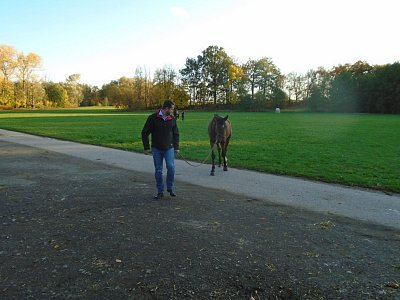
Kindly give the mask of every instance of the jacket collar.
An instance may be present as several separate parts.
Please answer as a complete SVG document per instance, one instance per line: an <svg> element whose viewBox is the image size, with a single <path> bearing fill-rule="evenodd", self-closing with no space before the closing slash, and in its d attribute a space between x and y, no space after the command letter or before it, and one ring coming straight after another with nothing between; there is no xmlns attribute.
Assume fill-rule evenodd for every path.
<svg viewBox="0 0 400 300"><path fill-rule="evenodd" d="M160 114L161 109L159 109L158 111L157 109L156 116L158 118L163 119L161 115ZM167 116L165 120L166 121L172 120L172 117L171 116Z"/></svg>

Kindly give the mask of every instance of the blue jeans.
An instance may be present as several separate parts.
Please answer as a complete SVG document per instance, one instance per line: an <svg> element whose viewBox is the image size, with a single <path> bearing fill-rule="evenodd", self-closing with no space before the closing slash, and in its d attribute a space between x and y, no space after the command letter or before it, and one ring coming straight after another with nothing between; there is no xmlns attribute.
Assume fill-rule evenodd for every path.
<svg viewBox="0 0 400 300"><path fill-rule="evenodd" d="M158 193L162 193L164 190L163 177L163 159L165 159L167 171L167 177L166 182L167 186L167 190L173 190L174 184L175 167L174 162L174 147L167 150L161 150L157 148L153 147L152 150L152 154L154 163L155 171L155 176L157 188Z"/></svg>

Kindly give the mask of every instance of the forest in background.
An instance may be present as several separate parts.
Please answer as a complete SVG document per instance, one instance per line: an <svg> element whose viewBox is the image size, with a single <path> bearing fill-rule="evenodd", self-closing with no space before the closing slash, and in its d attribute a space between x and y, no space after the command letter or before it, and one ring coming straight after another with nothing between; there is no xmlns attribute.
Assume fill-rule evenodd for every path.
<svg viewBox="0 0 400 300"><path fill-rule="evenodd" d="M172 99L180 109L227 109L249 111L262 111L277 108L299 108L310 111L327 112L372 113L400 114L400 62L383 65L371 65L363 61L335 66L330 69L320 67L315 70L311 69L305 74L292 73L283 74L270 57L251 59L244 63L238 62L220 46L209 46L194 58L187 58L184 66L178 72L170 66L159 68L152 74L144 67L137 67L132 77L122 77L100 87L88 85L80 82L80 73L72 74L63 82L51 82L39 77L38 72L41 67L41 57L35 53L25 54L8 45L0 45L0 109L24 109L90 106L114 106L132 111L158 108L164 99Z"/></svg>

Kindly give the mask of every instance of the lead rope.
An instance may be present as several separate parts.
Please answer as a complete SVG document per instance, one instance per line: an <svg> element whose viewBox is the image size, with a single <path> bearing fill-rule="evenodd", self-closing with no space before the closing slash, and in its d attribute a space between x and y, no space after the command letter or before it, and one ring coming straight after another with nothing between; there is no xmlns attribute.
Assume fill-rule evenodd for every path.
<svg viewBox="0 0 400 300"><path fill-rule="evenodd" d="M193 164L183 157L183 156L179 151L178 155L189 165L193 167L198 167L204 164L209 158L211 154L214 149L214 148L217 143L218 139L216 139L216 141L213 145L210 151L205 159L200 163L196 165Z"/></svg>

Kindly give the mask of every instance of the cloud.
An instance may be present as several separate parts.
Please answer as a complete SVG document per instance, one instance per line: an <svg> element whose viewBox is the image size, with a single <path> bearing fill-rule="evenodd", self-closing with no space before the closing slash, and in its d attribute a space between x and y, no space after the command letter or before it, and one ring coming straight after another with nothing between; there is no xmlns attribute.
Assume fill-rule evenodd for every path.
<svg viewBox="0 0 400 300"><path fill-rule="evenodd" d="M189 14L184 8L176 6L172 6L170 9L171 14L175 17L185 17L183 18L189 17Z"/></svg>

